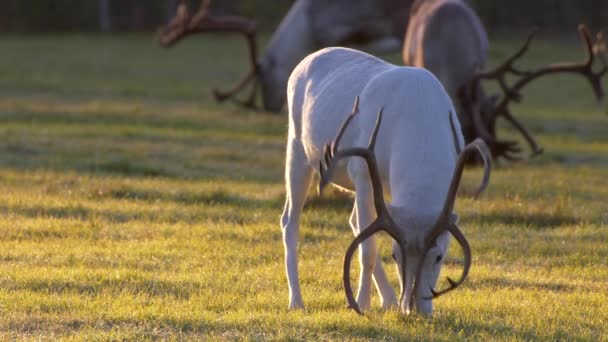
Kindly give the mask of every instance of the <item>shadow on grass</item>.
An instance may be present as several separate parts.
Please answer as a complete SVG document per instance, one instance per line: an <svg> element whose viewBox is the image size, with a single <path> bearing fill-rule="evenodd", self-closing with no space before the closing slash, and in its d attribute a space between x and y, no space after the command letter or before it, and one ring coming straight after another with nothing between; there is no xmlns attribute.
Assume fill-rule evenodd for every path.
<svg viewBox="0 0 608 342"><path fill-rule="evenodd" d="M29 206L0 206L0 214L12 214L35 219L43 217L48 217L56 219L72 219L81 221L100 220L111 223L127 223L132 221L164 223L187 222L197 221L201 222L224 223L238 225L252 224L262 219L252 215L252 210L262 207L250 203L249 210L232 210L229 214L218 211L208 211L208 205L201 205L200 209L173 211L169 213L157 210L140 210L134 211L124 210L107 210L93 209L82 206L74 206L56 207L39 205ZM83 238L89 237L93 239L95 231L85 231L73 232L42 228L34 230L23 229L10 231L13 233L4 233L0 235L2 239L66 238L75 234ZM113 234L113 240L121 240L121 234Z"/></svg>
<svg viewBox="0 0 608 342"><path fill-rule="evenodd" d="M103 162L91 167L92 171L95 171L105 173L127 175L153 177L170 177L175 178L175 176L169 171L161 167L156 167L140 163L135 163L131 161L123 159L118 159L116 160L111 160Z"/></svg>
<svg viewBox="0 0 608 342"><path fill-rule="evenodd" d="M155 320L141 324L153 324L163 330L189 334L200 334L216 336L230 336L242 339L247 337L261 340L276 339L299 340L339 340L343 341L366 340L399 341L424 341L435 340L440 341L463 340L492 336L504 339L524 340L528 341L545 339L556 340L576 340L577 336L571 335L563 331L557 331L550 336L540 335L538 331L531 329L513 327L502 323L485 323L478 320L472 322L462 320L458 315L442 316L437 316L430 320L420 317L404 316L399 320L402 327L383 324L381 315L372 318L353 315L352 320L360 320L371 319L374 324L362 326L344 321L319 322L312 320L305 319L295 322L290 319L277 322L269 327L267 315L275 313L261 312L257 315L247 315L242 323L229 322L221 319L213 320L201 318L179 317L160 317ZM416 326L416 330L412 331L411 326Z"/></svg>
<svg viewBox="0 0 608 342"><path fill-rule="evenodd" d="M364 339L381 340L401 340L406 337L395 333L396 332L381 325L364 327L355 325L349 325L343 322L316 323L305 320L294 322L288 319L287 322L278 322L272 327L268 327L267 313L263 313L260 317L249 317L241 323L229 323L221 320L211 321L204 321L199 319L179 318L166 318L161 320L160 324L170 330L176 330L182 333L197 334L232 335L241 339L248 337L257 340L280 339L295 340L321 340L325 341L338 340L360 340ZM295 335L284 336L287 332ZM354 320L360 317L353 317Z"/></svg>
<svg viewBox="0 0 608 342"><path fill-rule="evenodd" d="M337 210L349 212L352 210L354 202L354 198L351 194L343 193L338 191L334 191L327 194L320 196L311 190L309 193L309 200L305 207L308 209L333 210Z"/></svg>
<svg viewBox="0 0 608 342"><path fill-rule="evenodd" d="M282 199L277 198L265 200L246 197L236 193L223 190L217 190L209 192L163 192L154 190L120 187L104 192L100 197L108 197L116 199L137 200L147 201L151 202L156 201L168 201L180 204L189 205L233 205L242 208L256 208L279 207L282 203Z"/></svg>
<svg viewBox="0 0 608 342"><path fill-rule="evenodd" d="M42 278L30 279L18 282L5 278L0 281L0 285L3 289L13 291L28 291L62 295L70 293L86 296L94 297L106 292L118 293L127 292L133 294L144 294L151 297L171 297L177 300L187 300L194 294L203 290L204 286L200 283L181 280L175 281L133 278L124 277L126 278L114 278L82 280L56 279L48 279Z"/></svg>
<svg viewBox="0 0 608 342"><path fill-rule="evenodd" d="M495 211L488 213L481 213L471 218L474 221L482 225L503 224L513 225L528 228L544 229L576 224L580 222L580 219L571 215L566 215L559 213L531 213L508 211Z"/></svg>
<svg viewBox="0 0 608 342"><path fill-rule="evenodd" d="M572 292L578 289L577 287L572 285L552 282L532 282L500 278L485 278L474 282L471 287L480 288L487 288L491 289L495 288L508 289L517 289L537 291L548 291L557 293L560 292Z"/></svg>
<svg viewBox="0 0 608 342"><path fill-rule="evenodd" d="M456 315L434 317L435 323L438 327L443 327L448 329L452 332L454 337L458 336L461 339L467 336L486 336L486 338L490 336L500 337L502 339L509 339L530 341L535 340L542 340L546 339L553 340L563 340L567 341L576 340L581 337L574 336L560 331L550 337L546 336L539 336L538 331L531 329L517 328L501 323L485 323L478 320L474 321L466 321Z"/></svg>

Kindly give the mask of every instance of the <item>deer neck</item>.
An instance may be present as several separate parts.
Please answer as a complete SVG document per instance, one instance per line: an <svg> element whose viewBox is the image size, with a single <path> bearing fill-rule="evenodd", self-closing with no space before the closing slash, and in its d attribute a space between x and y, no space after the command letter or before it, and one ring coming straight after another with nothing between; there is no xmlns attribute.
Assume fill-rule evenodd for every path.
<svg viewBox="0 0 608 342"><path fill-rule="evenodd" d="M273 35L268 46L260 60L262 90L266 109L272 109L277 110L281 108L286 98L286 87L289 76L294 68L305 56L314 51L316 46L313 38L308 9L309 1L302 0L295 3L281 22L278 28Z"/></svg>

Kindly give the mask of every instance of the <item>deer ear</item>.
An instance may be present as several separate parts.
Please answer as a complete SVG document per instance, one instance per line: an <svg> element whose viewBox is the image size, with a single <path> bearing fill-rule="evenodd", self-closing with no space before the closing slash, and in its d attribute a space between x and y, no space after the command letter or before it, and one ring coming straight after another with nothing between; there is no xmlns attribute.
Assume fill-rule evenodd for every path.
<svg viewBox="0 0 608 342"><path fill-rule="evenodd" d="M453 213L452 213L450 218L450 222L453 224L457 224L459 220L459 216L457 214Z"/></svg>

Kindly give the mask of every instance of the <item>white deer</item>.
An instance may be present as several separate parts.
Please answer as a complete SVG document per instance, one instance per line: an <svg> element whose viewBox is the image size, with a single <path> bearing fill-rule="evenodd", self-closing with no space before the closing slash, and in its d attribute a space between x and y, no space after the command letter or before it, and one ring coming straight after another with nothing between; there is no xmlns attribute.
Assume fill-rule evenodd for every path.
<svg viewBox="0 0 608 342"><path fill-rule="evenodd" d="M421 68L396 66L359 51L345 48L326 48L308 56L295 68L289 80L287 90L289 118L286 164L286 204L281 218L290 301L289 308L302 308L303 304L299 282L297 248L300 217L314 171L321 162L321 188L330 181L341 188L356 192L354 207L350 219L351 228L357 237L347 251L344 267L344 285L349 303L358 313L370 307L372 278L381 297L382 307L386 309L399 305L402 312L410 312L414 307L422 313L432 314L432 298L457 287L467 275L471 260L468 242L457 226L452 210L465 159L477 150L482 155L485 165L484 180L478 192L484 189L488 182L490 154L482 140L476 140L465 147L458 119L448 95L435 76ZM464 273L458 281L451 280L449 289L438 292L433 290L446 252L450 232L462 246L465 256ZM398 265L401 287L401 298L398 302L381 264L372 235L381 230L388 232L394 239L393 256ZM353 297L349 278L350 258L359 244L361 269L357 301ZM383 193L391 196L390 204L384 204ZM347 115L356 97L356 102L351 116ZM336 138L332 148L326 148L326 144ZM349 156L361 157L338 161Z"/></svg>

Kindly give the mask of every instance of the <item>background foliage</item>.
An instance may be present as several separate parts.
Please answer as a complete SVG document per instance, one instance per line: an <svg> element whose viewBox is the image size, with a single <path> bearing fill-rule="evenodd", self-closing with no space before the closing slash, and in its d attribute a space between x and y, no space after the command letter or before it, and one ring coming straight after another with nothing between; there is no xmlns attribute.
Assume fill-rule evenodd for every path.
<svg viewBox="0 0 608 342"><path fill-rule="evenodd" d="M3 0L0 4L0 30L24 32L33 31L73 31L77 30L100 31L99 7L105 1L109 2L112 30L147 30L154 29L163 23L173 14L177 0L91 0L87 1L71 0ZM604 0L584 0L580 1L566 0L496 0L492 1L482 0L469 0L491 32L516 28L526 29L534 24L555 31L570 30L582 21L597 29L608 26L608 2ZM256 18L263 29L272 30L291 4L290 0L216 0L212 2L214 13L237 13ZM190 0L194 6L198 1Z"/></svg>

